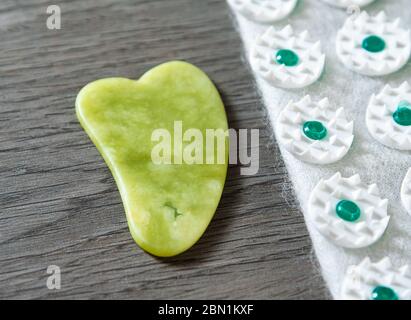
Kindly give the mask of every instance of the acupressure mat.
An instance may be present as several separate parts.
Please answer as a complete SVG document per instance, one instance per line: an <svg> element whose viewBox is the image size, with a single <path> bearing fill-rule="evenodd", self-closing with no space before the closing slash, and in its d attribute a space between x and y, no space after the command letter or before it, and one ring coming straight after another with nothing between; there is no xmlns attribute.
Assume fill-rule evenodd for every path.
<svg viewBox="0 0 411 320"><path fill-rule="evenodd" d="M300 161L281 147L281 151L302 210L324 278L334 298L338 299L342 281L349 265L358 264L368 255L375 262L386 256L390 257L394 265L399 266L411 263L411 218L401 205L400 196L401 183L411 165L411 152L387 148L372 138L367 130L365 122L366 109L372 94L380 92L386 83L398 88L404 81L411 81L411 63L400 71L389 76L374 78L359 75L345 68L336 56L335 41L338 29L342 27L349 14L345 10L332 7L318 0L300 0L296 9L289 17L277 23L271 24L276 28L283 28L289 23L297 34L308 29L312 40L321 40L323 51L326 55L326 67L323 75L316 83L303 89L289 90L275 88L256 76L257 87L260 91L273 127L279 114L291 99L296 102L309 93L315 102L328 97L331 103L345 108L348 120L354 119L354 142L352 148L342 160L332 165L311 165ZM381 197L389 199L388 212L392 218L385 234L376 244L364 249L345 249L335 245L318 233L307 213L307 204L311 191L322 178L328 179L339 170L345 178L358 173L363 181L368 184L376 183L380 190ZM403 28L410 29L411 13L409 0L379 0L363 9L375 16L380 10L385 10L390 19L401 17ZM254 40L271 25L255 23L238 14L234 13L245 48L247 59Z"/></svg>

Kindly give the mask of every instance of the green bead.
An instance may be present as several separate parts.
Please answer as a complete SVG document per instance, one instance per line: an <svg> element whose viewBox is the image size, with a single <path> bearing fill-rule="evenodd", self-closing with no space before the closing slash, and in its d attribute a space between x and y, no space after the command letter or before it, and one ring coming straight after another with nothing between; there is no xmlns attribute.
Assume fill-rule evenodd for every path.
<svg viewBox="0 0 411 320"><path fill-rule="evenodd" d="M305 135L309 138L313 140L320 140L324 139L327 135L327 130L326 128L321 122L317 121L308 121L304 123L303 127L303 131Z"/></svg>
<svg viewBox="0 0 411 320"><path fill-rule="evenodd" d="M377 53L382 51L385 49L386 45L385 41L380 37L375 35L371 35L364 39L362 45L363 49L365 49L365 50L373 53Z"/></svg>
<svg viewBox="0 0 411 320"><path fill-rule="evenodd" d="M372 295L372 300L399 300L399 298L395 291L392 289L388 287L382 286L378 286L373 290Z"/></svg>
<svg viewBox="0 0 411 320"><path fill-rule="evenodd" d="M393 117L394 121L398 124L402 126L410 126L411 124L411 104L406 101L402 101L398 106L397 110L394 112Z"/></svg>
<svg viewBox="0 0 411 320"><path fill-rule="evenodd" d="M286 49L280 49L276 54L276 59L277 63L282 64L288 67L292 67L297 65L299 62L299 58L297 54L294 51Z"/></svg>
<svg viewBox="0 0 411 320"><path fill-rule="evenodd" d="M347 200L342 200L337 204L336 208L336 212L339 217L344 220L350 222L354 222L360 218L361 212L360 207L359 209L358 205L351 201Z"/></svg>

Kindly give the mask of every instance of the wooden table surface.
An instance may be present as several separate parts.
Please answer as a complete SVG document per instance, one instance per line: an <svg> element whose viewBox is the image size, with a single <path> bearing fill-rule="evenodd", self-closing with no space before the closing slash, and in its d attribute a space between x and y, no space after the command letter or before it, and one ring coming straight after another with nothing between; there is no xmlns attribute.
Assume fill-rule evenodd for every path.
<svg viewBox="0 0 411 320"><path fill-rule="evenodd" d="M329 297L317 268L303 217L298 208L278 149L275 144L267 118L251 75L242 55L242 45L224 0L87 0L57 1L41 0L1 0L0 8L0 298L7 299L84 299L320 299ZM240 176L239 167L231 167L221 203L214 219L202 239L188 252L172 259L157 259L143 252L131 239L119 194L109 170L76 119L74 107L75 98L80 88L95 79L114 76L135 78L159 63L176 59L186 60L199 66L214 80L224 99L231 128L260 128L260 172L254 176ZM62 30L48 30L46 7L51 4L61 5ZM61 269L61 290L49 290L46 285L48 265L58 265Z"/></svg>

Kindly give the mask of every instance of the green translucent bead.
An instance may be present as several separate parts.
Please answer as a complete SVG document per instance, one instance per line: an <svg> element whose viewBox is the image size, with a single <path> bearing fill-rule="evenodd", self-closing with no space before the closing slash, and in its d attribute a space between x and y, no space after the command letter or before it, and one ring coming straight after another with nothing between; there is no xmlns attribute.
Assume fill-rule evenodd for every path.
<svg viewBox="0 0 411 320"><path fill-rule="evenodd" d="M286 49L280 49L276 54L276 59L277 63L282 64L288 67L292 67L297 65L299 62L299 58L297 54L294 51Z"/></svg>
<svg viewBox="0 0 411 320"><path fill-rule="evenodd" d="M336 208L336 212L339 217L344 220L350 222L354 222L360 218L361 212L360 207L359 209L358 205L351 201L347 200L342 200L337 204Z"/></svg>
<svg viewBox="0 0 411 320"><path fill-rule="evenodd" d="M385 41L380 37L375 35L371 35L364 39L362 45L363 49L365 49L365 50L373 53L377 53L382 51L385 49L386 45Z"/></svg>
<svg viewBox="0 0 411 320"><path fill-rule="evenodd" d="M378 286L373 290L372 295L372 300L399 300L399 298L395 291L392 289L388 287L382 286Z"/></svg>
<svg viewBox="0 0 411 320"><path fill-rule="evenodd" d="M394 112L393 117L394 121L398 124L402 126L410 126L411 124L411 104L406 101L402 101L398 106L398 109Z"/></svg>
<svg viewBox="0 0 411 320"><path fill-rule="evenodd" d="M320 140L324 139L327 135L327 130L326 128L321 122L317 121L308 121L304 123L303 127L303 131L305 135L309 138L313 140Z"/></svg>

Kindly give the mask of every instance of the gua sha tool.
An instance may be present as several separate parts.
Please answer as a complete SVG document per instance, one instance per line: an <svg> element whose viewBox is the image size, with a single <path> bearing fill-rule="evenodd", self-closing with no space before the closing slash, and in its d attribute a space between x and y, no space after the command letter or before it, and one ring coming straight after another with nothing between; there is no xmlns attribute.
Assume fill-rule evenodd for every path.
<svg viewBox="0 0 411 320"><path fill-rule="evenodd" d="M371 97L366 114L366 122L369 133L379 142L391 148L402 150L411 150L411 86L406 82L397 88L393 88L389 85L385 86L380 93Z"/></svg>
<svg viewBox="0 0 411 320"><path fill-rule="evenodd" d="M407 173L403 181L401 189L401 197L402 203L404 207L411 216L411 168L410 168Z"/></svg>
<svg viewBox="0 0 411 320"><path fill-rule="evenodd" d="M379 240L384 233L388 225L390 218L387 213L388 200L380 197L378 187L374 184L369 186L362 183L359 175L355 175L349 178L343 178L340 173L337 173L327 180L322 179L317 185L312 192L308 204L308 214L310 215L315 226L323 235L336 244L342 247L349 248L360 248L369 246Z"/></svg>
<svg viewBox="0 0 411 320"><path fill-rule="evenodd" d="M306 162L317 164L329 164L338 161L347 154L352 144L354 138L353 133L353 121L349 122L346 117L343 108L338 108L330 104L328 99L324 99L317 103L312 101L310 96L306 96L297 103L291 101L281 113L278 118L276 126L278 141L290 152L299 159Z"/></svg>
<svg viewBox="0 0 411 320"><path fill-rule="evenodd" d="M375 1L376 0L321 0L324 2L336 7L347 8L353 6L363 7L368 5Z"/></svg>
<svg viewBox="0 0 411 320"><path fill-rule="evenodd" d="M254 21L264 23L269 23L278 21L285 18L287 16L293 11L297 4L298 0L228 0L228 2L232 8L247 18Z"/></svg>
<svg viewBox="0 0 411 320"><path fill-rule="evenodd" d="M347 19L343 27L338 33L336 43L337 54L342 63L348 68L358 73L369 76L380 76L393 73L401 69L409 60L411 49L410 31L400 28L400 18L393 21L388 20L385 13L381 12L376 16L370 16L364 11L357 16L352 16Z"/></svg>
<svg viewBox="0 0 411 320"><path fill-rule="evenodd" d="M266 32L258 38L251 52L250 61L252 67L257 74L271 84L276 87L292 89L305 87L313 83L319 79L323 71L325 63L325 56L321 51L321 42L312 42L307 31L296 35L290 25L281 30L277 30L273 27L269 27Z"/></svg>
<svg viewBox="0 0 411 320"><path fill-rule="evenodd" d="M393 266L388 256L378 262L374 263L367 257L358 265L349 267L342 285L340 298L343 300L411 300L411 274L408 264L398 268Z"/></svg>
<svg viewBox="0 0 411 320"><path fill-rule="evenodd" d="M158 129L165 129L170 133L171 141L178 141L180 133L174 132L175 121L181 121L184 129L199 129L205 138L205 129L228 129L225 110L219 94L207 75L194 66L184 62L169 62L156 67L148 72L138 81L121 78L114 78L99 80L91 83L81 90L76 100L76 111L81 124L104 158L115 179L122 198L131 234L139 246L151 254L163 257L175 256L188 249L201 237L214 215L222 193L227 171L227 160L222 164L178 164L181 152L176 150L164 151L165 155L173 156L173 164L155 164L151 157L153 149L158 143L152 141L152 133ZM227 146L224 154L228 158ZM203 147L204 155L207 150Z"/></svg>

